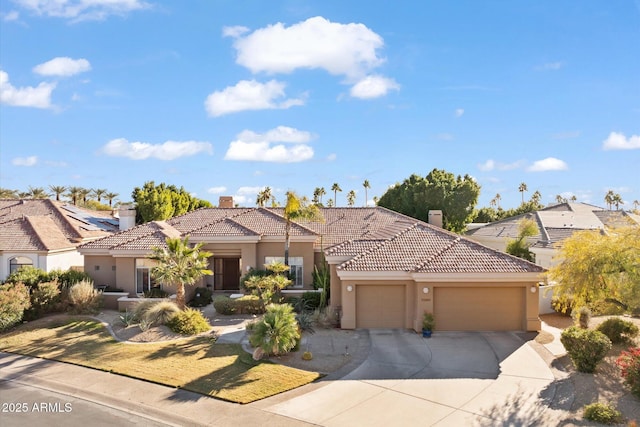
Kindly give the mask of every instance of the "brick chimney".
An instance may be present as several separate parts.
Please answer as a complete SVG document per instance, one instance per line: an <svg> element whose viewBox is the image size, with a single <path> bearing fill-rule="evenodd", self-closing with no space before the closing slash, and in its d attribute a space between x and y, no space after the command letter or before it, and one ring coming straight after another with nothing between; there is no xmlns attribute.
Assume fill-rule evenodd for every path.
<svg viewBox="0 0 640 427"><path fill-rule="evenodd" d="M121 204L118 209L119 227L120 231L126 230L135 226L136 212L135 207L131 204Z"/></svg>
<svg viewBox="0 0 640 427"><path fill-rule="evenodd" d="M220 196L219 198L219 202L218 207L221 208L233 208L234 206L233 196Z"/></svg>

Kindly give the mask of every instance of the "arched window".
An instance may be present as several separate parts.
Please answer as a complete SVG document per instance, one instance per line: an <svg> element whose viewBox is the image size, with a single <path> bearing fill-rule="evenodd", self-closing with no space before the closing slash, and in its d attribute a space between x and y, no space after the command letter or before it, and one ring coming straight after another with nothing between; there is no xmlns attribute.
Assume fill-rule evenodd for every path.
<svg viewBox="0 0 640 427"><path fill-rule="evenodd" d="M9 272L10 274L25 266L33 266L33 262L30 258L18 256L11 259L10 260Z"/></svg>

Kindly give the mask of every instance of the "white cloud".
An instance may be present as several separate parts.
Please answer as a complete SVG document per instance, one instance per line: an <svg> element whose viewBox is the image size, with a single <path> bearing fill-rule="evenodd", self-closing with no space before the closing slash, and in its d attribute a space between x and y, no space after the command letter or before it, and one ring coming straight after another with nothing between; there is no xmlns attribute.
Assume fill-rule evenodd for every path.
<svg viewBox="0 0 640 427"><path fill-rule="evenodd" d="M304 105L304 97L300 98L289 98L277 103L276 99L285 97L284 83L273 80L263 84L254 80L242 80L232 87L228 87L221 91L217 91L210 94L205 101L205 108L209 116L215 117L231 113L249 110L278 109L287 109L293 106Z"/></svg>
<svg viewBox="0 0 640 427"><path fill-rule="evenodd" d="M237 135L237 139L231 142L225 156L225 160L263 161L267 162L288 163L299 162L311 159L314 154L313 148L306 144L312 139L312 135L308 132L298 130L294 128L280 126L263 134L259 134L250 130L246 130ZM273 143L287 143L292 145L278 144Z"/></svg>
<svg viewBox="0 0 640 427"><path fill-rule="evenodd" d="M484 171L489 171L496 170L505 171L517 169L523 166L524 162L522 161L517 161L510 163L505 163L497 162L492 159L489 159L485 162L477 165L479 170Z"/></svg>
<svg viewBox="0 0 640 427"><path fill-rule="evenodd" d="M208 193L213 194L221 194L226 192L227 190L228 189L224 186L219 186L215 187L212 187L207 190Z"/></svg>
<svg viewBox="0 0 640 427"><path fill-rule="evenodd" d="M141 142L130 142L123 138L118 138L110 141L102 147L101 152L109 156L118 157L126 157L135 160L141 160L149 158L154 158L162 160L173 160L181 157L192 156L201 153L205 153L212 154L213 150L211 144L207 142L187 141L180 142L174 141L167 141L161 144L153 144Z"/></svg>
<svg viewBox="0 0 640 427"><path fill-rule="evenodd" d="M568 166L565 162L559 159L551 157L536 161L530 166L526 170L533 172L554 171L567 170Z"/></svg>
<svg viewBox="0 0 640 427"><path fill-rule="evenodd" d="M141 0L33 0L14 0L14 2L40 16L54 17L68 19L72 22L77 22L91 20L103 20L112 15L123 16L133 11L145 9L151 7L150 4Z"/></svg>
<svg viewBox="0 0 640 427"><path fill-rule="evenodd" d="M41 108L52 108L51 99L52 91L56 88L56 83L50 83L42 82L36 88L31 86L18 88L14 87L9 81L9 75L0 69L0 103L15 106Z"/></svg>
<svg viewBox="0 0 640 427"><path fill-rule="evenodd" d="M19 12L14 10L7 13L2 14L3 20L3 21L7 22L16 21L19 19Z"/></svg>
<svg viewBox="0 0 640 427"><path fill-rule="evenodd" d="M351 88L350 93L352 97L363 99L370 99L384 96L391 90L400 90L400 85L392 79L377 75L372 75L364 78L357 83Z"/></svg>
<svg viewBox="0 0 640 427"><path fill-rule="evenodd" d="M481 164L478 164L478 169L480 169L482 171L492 171L495 167L495 161L491 159L488 159L487 161Z"/></svg>
<svg viewBox="0 0 640 427"><path fill-rule="evenodd" d="M640 135L632 135L627 139L624 134L615 132L611 132L607 139L603 143L603 150L623 150L640 149Z"/></svg>
<svg viewBox="0 0 640 427"><path fill-rule="evenodd" d="M38 162L38 157L36 156L30 156L28 157L20 157L12 159L12 164L16 166L24 166L28 167L35 166Z"/></svg>
<svg viewBox="0 0 640 427"><path fill-rule="evenodd" d="M224 37L228 37L237 38L246 33L250 31L250 29L246 27L242 26L224 26L223 29L222 33Z"/></svg>
<svg viewBox="0 0 640 427"><path fill-rule="evenodd" d="M323 69L333 75L343 75L355 82L383 63L384 59L378 55L378 50L383 47L384 41L380 36L362 24L353 23L345 24L331 22L323 17L317 16L287 27L280 23L258 29L243 37L237 35L233 45L237 51L237 63L256 73L260 72L275 73L290 73L299 68L310 69Z"/></svg>
<svg viewBox="0 0 640 427"><path fill-rule="evenodd" d="M40 75L47 76L70 76L91 70L91 66L88 60L82 58L78 59L74 59L67 57L58 57L38 65L33 68L34 72Z"/></svg>
<svg viewBox="0 0 640 427"><path fill-rule="evenodd" d="M464 109L460 108L459 108L455 110L454 114L456 118L458 118L462 117L465 111Z"/></svg>

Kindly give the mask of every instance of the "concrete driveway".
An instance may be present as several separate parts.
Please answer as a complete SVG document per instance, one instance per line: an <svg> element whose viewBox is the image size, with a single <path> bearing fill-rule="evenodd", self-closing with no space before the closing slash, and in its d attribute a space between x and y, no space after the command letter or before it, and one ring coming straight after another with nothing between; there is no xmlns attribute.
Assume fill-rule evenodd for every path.
<svg viewBox="0 0 640 427"><path fill-rule="evenodd" d="M554 424L554 412L547 409L548 399L555 394L554 377L548 366L530 345L515 333L436 333L431 339L424 339L418 334L401 330L370 330L371 348L369 356L360 366L340 380L328 382L310 392L270 406L262 406L263 410L302 421L327 426L364 425L372 426L407 425L509 425Z"/></svg>

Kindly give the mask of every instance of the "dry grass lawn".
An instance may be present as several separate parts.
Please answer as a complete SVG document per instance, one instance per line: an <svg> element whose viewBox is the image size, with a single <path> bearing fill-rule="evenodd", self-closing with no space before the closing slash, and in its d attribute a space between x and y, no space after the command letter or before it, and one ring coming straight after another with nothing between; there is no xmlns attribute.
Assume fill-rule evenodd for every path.
<svg viewBox="0 0 640 427"><path fill-rule="evenodd" d="M257 362L237 344L215 344L210 337L202 336L177 341L147 344L129 344L117 342L99 322L83 319L58 319L47 322L43 319L23 326L10 333L0 336L0 350L15 353L76 364L184 389L225 400L240 403L248 403L305 385L319 378L320 374L261 361Z"/></svg>

